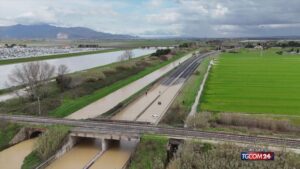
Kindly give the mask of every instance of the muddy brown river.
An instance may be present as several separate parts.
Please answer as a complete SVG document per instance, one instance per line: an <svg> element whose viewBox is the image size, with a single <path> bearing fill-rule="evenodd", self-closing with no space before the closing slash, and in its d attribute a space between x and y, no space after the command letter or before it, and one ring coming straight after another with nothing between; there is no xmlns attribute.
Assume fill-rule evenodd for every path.
<svg viewBox="0 0 300 169"><path fill-rule="evenodd" d="M122 169L129 159L130 157L130 152L123 150L117 149L110 149L105 152L104 153L92 166L90 169Z"/></svg>
<svg viewBox="0 0 300 169"><path fill-rule="evenodd" d="M82 169L89 161L93 159L93 157L97 155L101 150L100 146L96 144L93 140L85 140L87 141L82 141L61 157L48 166L46 169Z"/></svg>
<svg viewBox="0 0 300 169"><path fill-rule="evenodd" d="M0 168L3 169L21 169L22 164L25 157L32 152L34 144L36 141L36 139L29 139L31 140L27 140L15 145L0 152Z"/></svg>

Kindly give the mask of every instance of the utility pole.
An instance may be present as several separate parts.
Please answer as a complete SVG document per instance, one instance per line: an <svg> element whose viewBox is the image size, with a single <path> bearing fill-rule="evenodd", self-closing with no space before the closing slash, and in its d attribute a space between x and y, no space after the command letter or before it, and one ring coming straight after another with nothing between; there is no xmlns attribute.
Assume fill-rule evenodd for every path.
<svg viewBox="0 0 300 169"><path fill-rule="evenodd" d="M39 96L37 97L38 101L38 112L41 117L41 110L40 101L40 97Z"/></svg>

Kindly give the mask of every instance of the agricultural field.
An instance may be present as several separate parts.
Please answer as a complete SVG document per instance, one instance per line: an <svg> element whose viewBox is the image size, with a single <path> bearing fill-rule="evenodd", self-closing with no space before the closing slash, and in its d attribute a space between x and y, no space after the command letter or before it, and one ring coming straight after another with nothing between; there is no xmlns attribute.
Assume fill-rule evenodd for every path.
<svg viewBox="0 0 300 169"><path fill-rule="evenodd" d="M300 59L299 55L294 55L288 54L278 55L274 49L271 49L263 52L252 50L242 50L237 53L223 53L215 63L209 76L201 101L200 108L202 111L223 112L239 112L253 114L259 114L269 116L271 115L277 118L280 117L284 117L291 119L295 122L300 123L300 66Z"/></svg>

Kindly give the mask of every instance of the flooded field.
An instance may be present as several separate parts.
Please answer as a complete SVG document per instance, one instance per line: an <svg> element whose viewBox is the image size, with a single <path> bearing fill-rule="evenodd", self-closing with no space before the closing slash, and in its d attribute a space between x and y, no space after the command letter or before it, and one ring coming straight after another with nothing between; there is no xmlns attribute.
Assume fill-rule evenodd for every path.
<svg viewBox="0 0 300 169"><path fill-rule="evenodd" d="M101 145L93 140L90 140L88 139L80 142L68 152L65 154L60 158L55 161L49 166L48 165L47 169L82 169L95 155L101 151Z"/></svg>
<svg viewBox="0 0 300 169"><path fill-rule="evenodd" d="M122 88L91 104L81 109L67 117L67 118L74 119L83 119L94 118L106 112L114 107L119 103L123 101L134 94L138 91L142 89L156 80L174 68L180 63L181 63L191 57L191 55L188 55L184 57L171 63L165 66L160 69L153 72L140 79L137 80L126 86Z"/></svg>
<svg viewBox="0 0 300 169"><path fill-rule="evenodd" d="M25 157L32 152L34 144L36 140L37 139L29 139L31 140L27 140L15 145L0 152L0 168L3 169L21 169L22 164Z"/></svg>
<svg viewBox="0 0 300 169"><path fill-rule="evenodd" d="M121 150L117 148L113 148L108 150L94 163L90 169L122 169L122 167L126 164L130 157L130 152L123 150Z"/></svg>
<svg viewBox="0 0 300 169"><path fill-rule="evenodd" d="M70 72L74 72L83 70L108 64L113 63L118 61L119 57L125 51L114 51L116 52L101 53L97 54L85 55L73 57L54 59L44 60L46 61L50 64L57 66L61 64L65 65L69 68ZM8 76L16 66L20 66L24 63L16 63L18 64L1 65L0 68L0 89L6 88L9 87L8 80ZM156 51L156 48L151 48L147 49L136 49L132 50L134 56L132 57L139 57L141 56L150 54Z"/></svg>

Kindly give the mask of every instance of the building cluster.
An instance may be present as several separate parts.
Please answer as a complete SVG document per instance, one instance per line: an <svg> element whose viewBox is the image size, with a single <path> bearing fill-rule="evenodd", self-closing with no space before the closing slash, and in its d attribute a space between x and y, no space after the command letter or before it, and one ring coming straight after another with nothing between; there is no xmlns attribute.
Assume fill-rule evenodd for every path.
<svg viewBox="0 0 300 169"><path fill-rule="evenodd" d="M60 54L75 53L89 51L91 51L100 50L96 48L68 48L48 47L25 47L17 46L9 48L3 46L1 47L0 48L0 60L8 59L23 58L28 57L32 57L43 56Z"/></svg>

